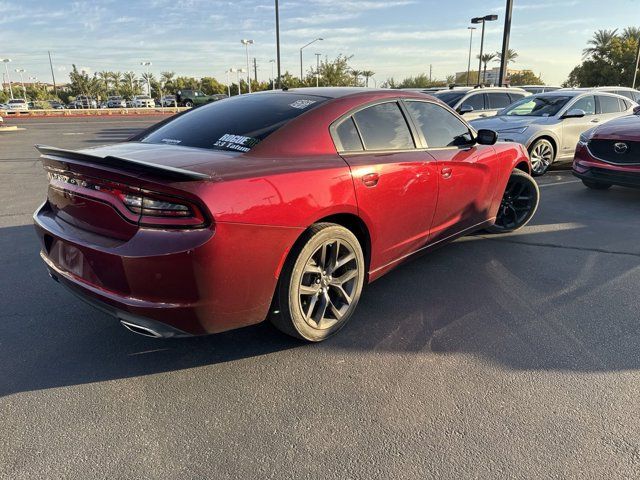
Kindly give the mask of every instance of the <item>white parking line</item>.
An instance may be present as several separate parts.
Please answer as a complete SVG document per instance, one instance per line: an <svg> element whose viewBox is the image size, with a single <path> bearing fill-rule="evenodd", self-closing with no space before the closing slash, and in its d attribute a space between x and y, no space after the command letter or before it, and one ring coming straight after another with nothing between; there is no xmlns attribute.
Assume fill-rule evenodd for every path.
<svg viewBox="0 0 640 480"><path fill-rule="evenodd" d="M80 132L63 132L62 135L83 135L86 133Z"/></svg>
<svg viewBox="0 0 640 480"><path fill-rule="evenodd" d="M539 188L543 188L544 187L562 185L576 183L580 183L580 180L570 180L572 181L568 181L552 183L547 184L539 185Z"/></svg>

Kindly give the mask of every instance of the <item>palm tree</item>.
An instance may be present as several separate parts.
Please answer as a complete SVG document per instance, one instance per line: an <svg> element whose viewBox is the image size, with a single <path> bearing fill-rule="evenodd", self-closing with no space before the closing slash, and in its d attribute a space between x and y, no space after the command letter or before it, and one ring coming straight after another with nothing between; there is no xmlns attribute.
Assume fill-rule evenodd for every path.
<svg viewBox="0 0 640 480"><path fill-rule="evenodd" d="M506 59L506 63L508 64L514 62L518 56L518 54L515 50L511 49L508 49L507 52ZM496 52L496 61L501 61L502 59L502 53L500 52Z"/></svg>
<svg viewBox="0 0 640 480"><path fill-rule="evenodd" d="M368 87L369 82L369 78L375 75L375 72L368 70L360 72L363 77L365 78L365 86Z"/></svg>
<svg viewBox="0 0 640 480"><path fill-rule="evenodd" d="M105 93L108 97L109 93L109 82L111 78L111 72L107 71L102 71L97 73L97 75L102 82L104 83L105 89Z"/></svg>
<svg viewBox="0 0 640 480"><path fill-rule="evenodd" d="M484 84L485 79L486 75L487 64L496 58L496 54L492 53L486 53L488 54L483 54L481 58L479 54L477 57L484 65L483 69L482 82L480 83Z"/></svg>
<svg viewBox="0 0 640 480"><path fill-rule="evenodd" d="M351 73L354 77L354 85L357 86L358 86L359 76L362 75L362 72L358 70L354 69L351 69Z"/></svg>
<svg viewBox="0 0 640 480"><path fill-rule="evenodd" d="M149 73L145 72L141 74L141 79L140 83L142 84L146 84L148 87L148 93L150 96L151 92L151 82L155 82L155 78L153 74L154 73Z"/></svg>
<svg viewBox="0 0 640 480"><path fill-rule="evenodd" d="M122 79L122 73L118 71L114 72L111 72L111 78L112 84L116 94L119 94L120 86Z"/></svg>
<svg viewBox="0 0 640 480"><path fill-rule="evenodd" d="M631 39L635 41L639 41L640 39L640 27L627 27L623 30L622 37L623 39L627 40Z"/></svg>
<svg viewBox="0 0 640 480"><path fill-rule="evenodd" d="M617 37L617 29L609 30L603 30L601 29L594 33L593 37L586 43L591 46L583 50L583 59L592 56L606 56L612 41Z"/></svg>

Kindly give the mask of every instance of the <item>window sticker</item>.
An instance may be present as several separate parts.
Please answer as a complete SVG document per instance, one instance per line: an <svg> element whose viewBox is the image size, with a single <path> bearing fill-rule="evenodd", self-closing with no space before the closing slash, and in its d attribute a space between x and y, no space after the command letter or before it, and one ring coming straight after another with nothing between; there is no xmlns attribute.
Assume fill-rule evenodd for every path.
<svg viewBox="0 0 640 480"><path fill-rule="evenodd" d="M297 100L289 105L293 108L300 109L304 109L313 104L317 102L316 101L307 99L300 99L302 100Z"/></svg>
<svg viewBox="0 0 640 480"><path fill-rule="evenodd" d="M215 142L214 146L238 151L247 152L253 147L259 143L259 140L254 138L238 135L229 134L227 133L221 137Z"/></svg>
<svg viewBox="0 0 640 480"><path fill-rule="evenodd" d="M163 143L171 145L177 145L181 143L183 141L176 139L164 138L160 141Z"/></svg>

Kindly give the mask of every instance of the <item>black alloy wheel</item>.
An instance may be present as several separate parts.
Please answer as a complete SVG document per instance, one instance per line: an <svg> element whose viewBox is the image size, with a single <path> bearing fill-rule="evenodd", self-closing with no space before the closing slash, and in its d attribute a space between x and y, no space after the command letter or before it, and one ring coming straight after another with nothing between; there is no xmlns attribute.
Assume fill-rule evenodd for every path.
<svg viewBox="0 0 640 480"><path fill-rule="evenodd" d="M540 194L538 186L536 182L531 176L524 172L519 170L514 170L509 178L496 218L495 224L487 229L493 233L508 233L519 229L525 226L533 216L538 207Z"/></svg>

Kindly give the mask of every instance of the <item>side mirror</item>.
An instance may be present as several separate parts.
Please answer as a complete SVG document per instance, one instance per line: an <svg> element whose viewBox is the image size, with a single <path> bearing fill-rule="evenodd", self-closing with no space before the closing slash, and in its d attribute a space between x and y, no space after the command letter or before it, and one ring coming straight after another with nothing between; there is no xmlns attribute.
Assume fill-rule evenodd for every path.
<svg viewBox="0 0 640 480"><path fill-rule="evenodd" d="M633 114L638 115L640 115L640 105L635 107L634 106L633 113Z"/></svg>
<svg viewBox="0 0 640 480"><path fill-rule="evenodd" d="M580 118L584 117L587 113L583 110L579 109L571 109L563 115L563 118Z"/></svg>
<svg viewBox="0 0 640 480"><path fill-rule="evenodd" d="M458 112L460 115L464 115L464 114L473 112L475 110L474 109L471 105L465 104L464 104L459 107Z"/></svg>
<svg viewBox="0 0 640 480"><path fill-rule="evenodd" d="M494 145L498 139L498 135L495 131L486 129L481 129L477 131L476 143L482 145Z"/></svg>

